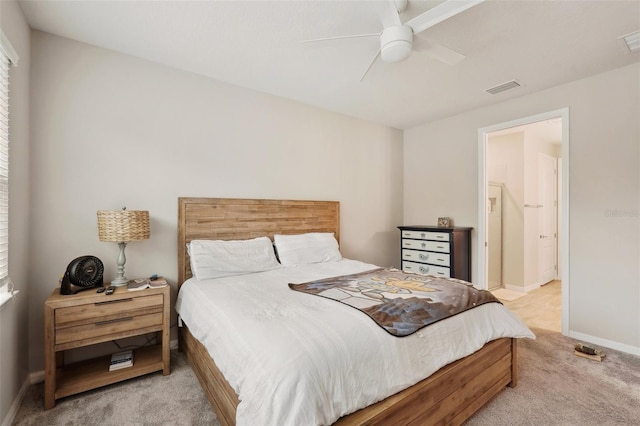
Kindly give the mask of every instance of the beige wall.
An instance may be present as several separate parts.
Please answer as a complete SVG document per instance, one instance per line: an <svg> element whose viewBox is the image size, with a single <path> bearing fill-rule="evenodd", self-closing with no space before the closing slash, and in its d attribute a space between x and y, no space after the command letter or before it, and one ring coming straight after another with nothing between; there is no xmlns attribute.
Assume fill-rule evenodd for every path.
<svg viewBox="0 0 640 426"><path fill-rule="evenodd" d="M484 108L406 130L404 139L405 175L404 198L404 223L432 223L438 216L446 214L453 217L457 224L478 227L478 129L568 107L570 143L569 152L569 183L569 246L569 274L570 278L569 331L574 336L640 355L640 216L640 122L637 115L640 110L640 64L636 64ZM477 235L473 233L473 259L477 259ZM474 281L477 276L477 263L474 267Z"/></svg>
<svg viewBox="0 0 640 426"><path fill-rule="evenodd" d="M10 248L9 257L9 274L19 292L15 300L0 308L0 423L4 422L10 412L14 412L18 408L14 404L20 391L25 389L28 382L28 329L29 271L33 266L29 261L29 230L28 223L30 214L29 201L30 194L29 187L29 97L30 49L30 30L16 1L0 1L0 26L19 56L19 66L10 69L10 138L9 237Z"/></svg>
<svg viewBox="0 0 640 426"><path fill-rule="evenodd" d="M35 31L32 35L32 152L33 209L31 225L33 234L32 261L40 266L32 271L30 342L31 370L43 369L41 304L55 287L57 279L73 258L90 253L104 261L107 281L115 277L117 246L97 240L96 210L127 208L150 210L152 239L127 245L126 276L135 277L156 273L166 276L175 289L177 274L177 197L194 196L337 200L341 202L341 248L344 256L382 265L397 265L398 245L397 226L402 219L402 135L400 131L233 86L110 51Z"/></svg>
<svg viewBox="0 0 640 426"><path fill-rule="evenodd" d="M523 131L496 136L489 135L487 143L487 176L489 181L502 183L502 233L503 255L502 259L503 285L507 288L513 290L521 290L525 287L524 274L524 267L525 261L524 252L525 248L524 231L525 227L524 212L525 187L524 174L524 154L525 136Z"/></svg>

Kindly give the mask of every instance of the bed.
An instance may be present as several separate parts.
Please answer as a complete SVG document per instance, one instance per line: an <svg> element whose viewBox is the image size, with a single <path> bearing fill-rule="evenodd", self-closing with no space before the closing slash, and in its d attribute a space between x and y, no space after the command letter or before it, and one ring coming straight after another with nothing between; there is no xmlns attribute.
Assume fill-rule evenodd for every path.
<svg viewBox="0 0 640 426"><path fill-rule="evenodd" d="M337 425L388 424L418 425L441 424L461 424L507 386L517 385L517 339L513 337L502 337L480 344L477 350L443 366L425 378L421 378L413 384L380 400L331 420L313 420L314 423L333 423ZM178 225L179 306L187 296L182 287L194 287L187 245L194 240L246 240L265 236L272 239L277 234L332 233L338 242L340 237L339 203L330 201L270 200L252 199L202 198L179 198ZM204 345L194 334L202 334L202 323L192 320L183 322L179 330L179 349L184 352L216 414L222 425L235 425L240 401L238 395ZM516 337L533 337L528 329ZM480 312L482 306L471 310ZM407 339L389 336L388 339ZM238 352L239 359L245 354ZM238 381L234 374L232 382ZM221 366L229 364L227 359ZM281 271L277 270L273 274L278 275ZM272 395L265 395L267 401Z"/></svg>

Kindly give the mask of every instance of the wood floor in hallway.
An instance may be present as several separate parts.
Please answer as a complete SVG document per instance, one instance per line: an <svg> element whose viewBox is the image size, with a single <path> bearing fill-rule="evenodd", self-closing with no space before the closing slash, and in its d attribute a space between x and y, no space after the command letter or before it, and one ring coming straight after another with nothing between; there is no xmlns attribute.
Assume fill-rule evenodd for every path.
<svg viewBox="0 0 640 426"><path fill-rule="evenodd" d="M538 288L528 293L524 296L512 301L503 301L503 304L522 319L525 324L530 327L534 327L561 332L561 281L555 280Z"/></svg>

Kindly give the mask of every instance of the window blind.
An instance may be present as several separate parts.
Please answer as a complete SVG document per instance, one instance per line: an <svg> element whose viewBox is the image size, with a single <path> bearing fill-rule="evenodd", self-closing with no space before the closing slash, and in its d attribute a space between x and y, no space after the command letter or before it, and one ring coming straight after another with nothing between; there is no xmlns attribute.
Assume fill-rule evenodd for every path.
<svg viewBox="0 0 640 426"><path fill-rule="evenodd" d="M0 50L0 287L5 285L9 280L8 274L9 234L9 225L8 221L9 217L9 141L9 67L11 62L7 52L6 44L3 33L2 44Z"/></svg>
<svg viewBox="0 0 640 426"><path fill-rule="evenodd" d="M9 58L2 49L0 52L0 286L4 285L9 277Z"/></svg>

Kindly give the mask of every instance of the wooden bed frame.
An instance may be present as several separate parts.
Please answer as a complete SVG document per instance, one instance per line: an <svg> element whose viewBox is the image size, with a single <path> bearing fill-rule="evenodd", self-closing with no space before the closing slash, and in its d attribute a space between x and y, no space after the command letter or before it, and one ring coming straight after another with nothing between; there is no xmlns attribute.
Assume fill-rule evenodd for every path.
<svg viewBox="0 0 640 426"><path fill-rule="evenodd" d="M464 358L445 366L429 377L406 389L379 402L339 419L335 424L340 426L401 424L406 425L460 425L507 386L514 387L517 383L517 339L503 338L488 343L478 351ZM310 232L333 232L339 242L339 203L330 201L310 201L204 198L178 198L178 246L179 286L192 275L185 244L195 239L212 239L225 240L244 239L266 236L273 238L274 233L291 234ZM236 411L239 399L201 343L192 336L185 324L179 331L180 350L184 351L222 426L235 425Z"/></svg>

